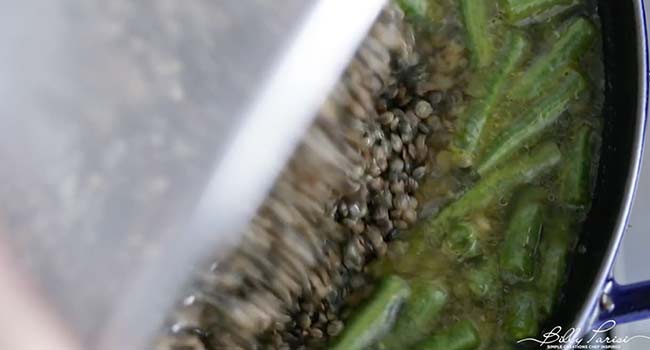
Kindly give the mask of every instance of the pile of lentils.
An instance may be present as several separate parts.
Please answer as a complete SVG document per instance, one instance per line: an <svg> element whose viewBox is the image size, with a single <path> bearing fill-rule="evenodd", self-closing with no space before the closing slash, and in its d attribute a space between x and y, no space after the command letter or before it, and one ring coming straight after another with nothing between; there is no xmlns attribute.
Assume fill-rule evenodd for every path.
<svg viewBox="0 0 650 350"><path fill-rule="evenodd" d="M429 179L436 178L450 167L451 159L446 151L455 118L462 108L464 75L468 63L457 23L449 23L435 31L413 30L397 7L391 6L384 10L338 84L322 108L316 121L245 234L240 247L225 260L198 274L196 283L169 321L169 328L158 340L158 349L172 350L261 349L277 350L326 348L328 340L341 332L352 309L372 293L374 283L367 270L369 262L391 253L390 242L401 235L423 215L427 215L439 205L436 198L427 198L427 204L415 199L419 188Z"/></svg>

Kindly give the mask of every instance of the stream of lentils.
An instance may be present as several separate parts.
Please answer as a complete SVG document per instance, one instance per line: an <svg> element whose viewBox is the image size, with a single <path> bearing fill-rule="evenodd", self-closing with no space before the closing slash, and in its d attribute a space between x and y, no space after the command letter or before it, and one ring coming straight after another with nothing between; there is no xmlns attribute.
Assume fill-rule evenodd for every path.
<svg viewBox="0 0 650 350"><path fill-rule="evenodd" d="M332 250L331 258L335 269L330 271L335 288L320 300L307 296L298 298L292 306L291 315L260 336L262 349L277 350L326 348L327 341L341 332L351 311L373 292L375 285L367 270L368 264L376 258L389 254L396 254L395 249L386 245L416 222L417 218L431 215L460 188L463 175L454 168L451 155L447 150L455 119L463 105L468 58L463 42L461 25L455 14L441 21L435 31L408 31L416 51L406 60L394 60L389 84L383 87L375 103L376 117L363 120L365 131L360 151L363 156L364 182L358 191L342 197L332 205L331 212L335 220L352 232L352 239L337 249ZM434 178L437 186L427 188L425 196L418 190L425 181Z"/></svg>

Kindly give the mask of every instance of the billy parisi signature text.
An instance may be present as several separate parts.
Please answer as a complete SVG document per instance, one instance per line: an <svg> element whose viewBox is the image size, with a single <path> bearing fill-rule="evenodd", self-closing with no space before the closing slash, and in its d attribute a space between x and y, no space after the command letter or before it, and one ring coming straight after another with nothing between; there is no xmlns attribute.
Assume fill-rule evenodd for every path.
<svg viewBox="0 0 650 350"><path fill-rule="evenodd" d="M613 349L620 348L620 345L628 343L636 339L644 339L650 341L650 336L640 335L620 337L622 336L607 335L616 325L616 321L612 320L608 320L603 322L600 326L583 335L580 328L570 328L563 332L562 326L557 326L547 332L542 334L539 338L525 338L518 341L518 343L531 342L535 342L541 347L545 346L549 349Z"/></svg>

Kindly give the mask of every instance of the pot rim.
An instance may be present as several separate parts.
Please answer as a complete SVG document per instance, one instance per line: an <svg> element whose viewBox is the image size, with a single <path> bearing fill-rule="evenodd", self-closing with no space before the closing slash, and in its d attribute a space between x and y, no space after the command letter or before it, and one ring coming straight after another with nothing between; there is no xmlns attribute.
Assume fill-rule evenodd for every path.
<svg viewBox="0 0 650 350"><path fill-rule="evenodd" d="M635 122L636 126L632 144L632 156L627 170L629 174L624 189L624 193L620 208L617 214L615 228L605 254L588 295L571 326L578 331L573 341L579 336L589 331L601 312L600 301L604 292L606 282L610 279L615 258L627 226L638 183L642 160L646 122L646 117L648 113L648 38L647 25L645 17L645 7L642 0L633 0L635 26L637 30L636 51L639 72L637 80L637 101Z"/></svg>

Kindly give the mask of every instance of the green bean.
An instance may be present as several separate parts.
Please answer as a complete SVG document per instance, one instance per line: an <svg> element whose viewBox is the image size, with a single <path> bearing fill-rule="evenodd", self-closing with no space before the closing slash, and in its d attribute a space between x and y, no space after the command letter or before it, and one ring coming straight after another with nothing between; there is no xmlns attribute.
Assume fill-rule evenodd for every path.
<svg viewBox="0 0 650 350"><path fill-rule="evenodd" d="M481 340L478 331L472 322L467 320L458 322L440 334L435 335L424 341L418 344L415 348L419 350L472 350L477 348L481 345Z"/></svg>
<svg viewBox="0 0 650 350"><path fill-rule="evenodd" d="M504 0L505 6L505 11L508 19L511 23L536 21L547 18L551 16L556 15L576 4L577 0Z"/></svg>
<svg viewBox="0 0 650 350"><path fill-rule="evenodd" d="M446 290L436 283L430 281L416 280L409 283L411 290L411 295L403 307L398 316L394 327L391 331L381 342L380 347L386 349L398 349L408 347L421 340L429 334L438 318L440 312L447 301L448 297Z"/></svg>
<svg viewBox="0 0 650 350"><path fill-rule="evenodd" d="M445 250L459 261L463 261L467 259L476 257L481 254L481 249L480 247L477 228L472 224L465 222L458 222L451 225L449 231L446 236L444 246Z"/></svg>
<svg viewBox="0 0 650 350"><path fill-rule="evenodd" d="M563 202L571 205L580 206L584 205L589 201L590 195L590 174L592 155L591 144L590 140L591 136L591 129L587 126L582 126L576 131L570 144L570 148L564 161L564 165L560 175L560 197Z"/></svg>
<svg viewBox="0 0 650 350"><path fill-rule="evenodd" d="M558 164L561 158L561 154L557 146L553 143L545 143L535 148L528 154L524 154L511 162L508 167L504 167L487 175L458 199L443 209L434 221L443 221L452 218L463 218L468 214L487 207L496 202L498 198L508 195L510 191L519 185L528 183L535 179L543 173Z"/></svg>
<svg viewBox="0 0 650 350"><path fill-rule="evenodd" d="M545 191L539 188L527 188L518 197L512 212L506 231L499 257L501 276L506 283L513 284L518 282L529 281L533 279L535 271L535 258L540 238L542 228L544 213L544 205L542 199L546 196Z"/></svg>
<svg viewBox="0 0 650 350"><path fill-rule="evenodd" d="M382 282L370 300L352 318L336 341L331 349L336 350L362 350L374 343L388 332L392 326L402 304L410 296L410 289L406 281L396 276L388 276Z"/></svg>
<svg viewBox="0 0 650 350"><path fill-rule="evenodd" d="M547 78L555 76L554 72L562 71L569 65L583 55L591 45L596 35L596 31L592 24L586 18L577 18L567 25L564 30L559 33L559 37L552 45L548 52L535 60L516 82L508 95L511 99L518 100L529 100L535 97L543 94L548 84L543 83Z"/></svg>
<svg viewBox="0 0 650 350"><path fill-rule="evenodd" d="M393 267L399 270L400 265L407 266L413 263L411 259L421 259L421 254L430 251L430 245L441 241L451 221L464 218L468 214L484 209L496 202L498 198L509 195L513 188L528 183L558 164L561 158L561 154L557 146L553 143L545 143L533 149L530 154L525 154L514 160L510 166L499 169L489 174L472 187L456 200L443 209L438 215L421 221L409 235L409 245L407 253L398 261L392 262Z"/></svg>
<svg viewBox="0 0 650 350"><path fill-rule="evenodd" d="M483 301L493 302L501 289L498 266L497 260L491 257L480 263L480 265L473 269L468 269L466 272L467 285L470 292L476 300Z"/></svg>
<svg viewBox="0 0 650 350"><path fill-rule="evenodd" d="M460 3L468 43L472 57L472 61L475 67L483 67L487 66L491 63L493 54L493 44L487 35L490 18L490 11L489 7L493 4L489 1L461 0Z"/></svg>
<svg viewBox="0 0 650 350"><path fill-rule="evenodd" d="M428 5L427 0L397 0L398 4L407 16L416 17L425 17L427 13Z"/></svg>
<svg viewBox="0 0 650 350"><path fill-rule="evenodd" d="M522 34L516 31L509 31L506 36L504 49L499 54L493 68L485 74L479 74L480 79L475 79L475 86L480 84L479 88L474 87L474 94L478 95L470 103L459 118L457 130L455 134L452 149L459 163L468 165L472 163L481 133L488 117L503 91L503 87L507 77L521 63L529 48L528 42Z"/></svg>
<svg viewBox="0 0 650 350"><path fill-rule="evenodd" d="M511 295L507 297L508 302L506 306L506 314L504 323L504 327L509 336L512 341L518 341L525 338L536 336L539 330L539 317L537 301L535 294L529 291L515 290Z"/></svg>
<svg viewBox="0 0 650 350"><path fill-rule="evenodd" d="M571 217L569 213L555 212L545 222L545 226L540 247L540 261L535 283L537 288L539 304L541 313L546 317L550 316L560 288L562 283L566 266L566 261L570 247L571 237Z"/></svg>
<svg viewBox="0 0 650 350"><path fill-rule="evenodd" d="M508 129L499 135L488 147L480 161L476 171L483 176L533 140L554 123L565 110L571 102L575 100L585 87L585 82L581 75L574 71L569 71L567 75L563 77L554 90L544 96Z"/></svg>

